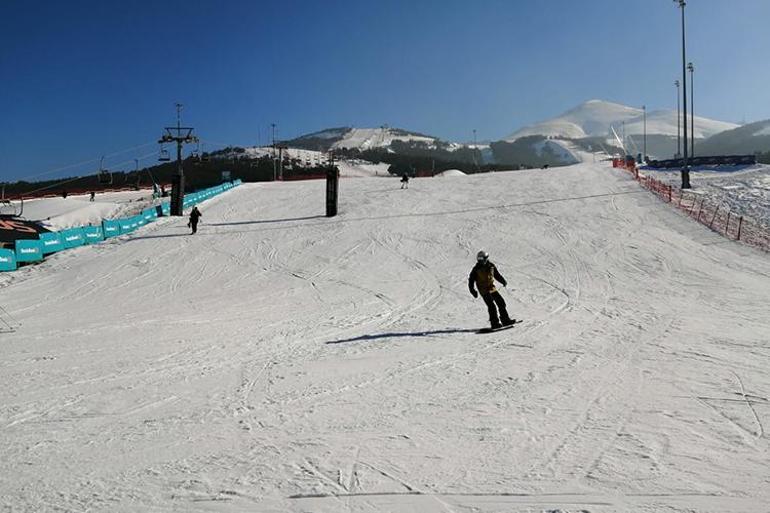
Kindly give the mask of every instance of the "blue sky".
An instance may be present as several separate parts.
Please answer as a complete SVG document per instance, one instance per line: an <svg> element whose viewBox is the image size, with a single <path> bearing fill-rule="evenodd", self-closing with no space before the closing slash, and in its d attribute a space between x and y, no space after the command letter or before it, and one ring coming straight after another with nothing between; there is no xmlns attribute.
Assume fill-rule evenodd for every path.
<svg viewBox="0 0 770 513"><path fill-rule="evenodd" d="M206 141L244 145L266 142L270 123L277 123L277 138L287 138L332 126L396 126L452 140L471 140L475 128L479 139L500 139L522 126L554 116L592 97L653 109L676 107L673 81L681 75L679 12L671 0L479 0L225 1L40 1L32 3L12 0L3 4L0 38L0 180L15 180L95 158L97 162L50 175L84 174L98 168L98 156L153 142L175 118L174 102L185 103L184 119ZM696 114L733 122L770 119L770 30L770 0L688 0L688 59L696 64ZM150 145L106 159L110 168L140 156L148 166L156 149Z"/></svg>

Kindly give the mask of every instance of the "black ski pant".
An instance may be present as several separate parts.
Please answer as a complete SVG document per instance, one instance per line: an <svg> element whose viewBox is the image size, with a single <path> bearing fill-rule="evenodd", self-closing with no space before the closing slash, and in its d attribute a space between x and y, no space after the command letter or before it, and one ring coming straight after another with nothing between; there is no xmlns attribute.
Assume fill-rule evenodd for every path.
<svg viewBox="0 0 770 513"><path fill-rule="evenodd" d="M489 318L491 325L499 325L501 318L504 323L511 322L506 308L506 304L502 296L498 291L493 291L495 292L481 294L482 298L487 306L489 314ZM499 308L500 318L498 317L498 310Z"/></svg>
<svg viewBox="0 0 770 513"><path fill-rule="evenodd" d="M197 219L195 220L191 220L190 223L192 231L192 234L195 234L197 231L198 220Z"/></svg>

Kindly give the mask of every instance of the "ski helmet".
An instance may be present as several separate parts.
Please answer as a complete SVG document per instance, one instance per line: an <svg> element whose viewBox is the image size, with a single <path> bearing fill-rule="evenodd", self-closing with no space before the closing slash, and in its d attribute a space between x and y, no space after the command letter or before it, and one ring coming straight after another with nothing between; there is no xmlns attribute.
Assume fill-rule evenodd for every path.
<svg viewBox="0 0 770 513"><path fill-rule="evenodd" d="M482 263L487 261L489 256L489 255L486 251L482 250L477 253L477 261L482 262Z"/></svg>

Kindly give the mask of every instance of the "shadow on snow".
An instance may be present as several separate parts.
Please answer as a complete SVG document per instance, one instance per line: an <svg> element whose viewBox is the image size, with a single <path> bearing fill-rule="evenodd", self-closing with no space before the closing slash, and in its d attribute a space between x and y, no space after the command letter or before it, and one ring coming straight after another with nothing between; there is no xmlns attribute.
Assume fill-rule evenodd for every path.
<svg viewBox="0 0 770 513"><path fill-rule="evenodd" d="M389 338L404 337L426 337L444 334L467 333L474 333L478 331L478 327L471 329L450 329L410 332L399 332L383 333L371 335L363 335L356 337L325 342L325 344L339 344L343 343L367 341Z"/></svg>

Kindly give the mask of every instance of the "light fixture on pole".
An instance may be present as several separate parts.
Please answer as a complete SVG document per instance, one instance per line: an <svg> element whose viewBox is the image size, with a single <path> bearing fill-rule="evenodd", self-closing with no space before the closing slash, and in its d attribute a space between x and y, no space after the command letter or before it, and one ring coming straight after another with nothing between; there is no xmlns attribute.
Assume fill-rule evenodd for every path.
<svg viewBox="0 0 770 513"><path fill-rule="evenodd" d="M688 127L686 121L687 105L686 70L686 49L685 26L685 12L686 0L673 0L677 3L681 10L682 40L682 86L683 110L685 114L685 122L683 125L683 165L681 171L682 189L687 189L691 188L690 183L688 160Z"/></svg>
<svg viewBox="0 0 770 513"><path fill-rule="evenodd" d="M688 71L690 71L690 82L691 86L690 90L691 92L690 96L691 114L691 150L690 155L693 159L695 155L694 148L695 133L694 126L695 117L694 114L694 66L692 62L689 62L687 66Z"/></svg>

